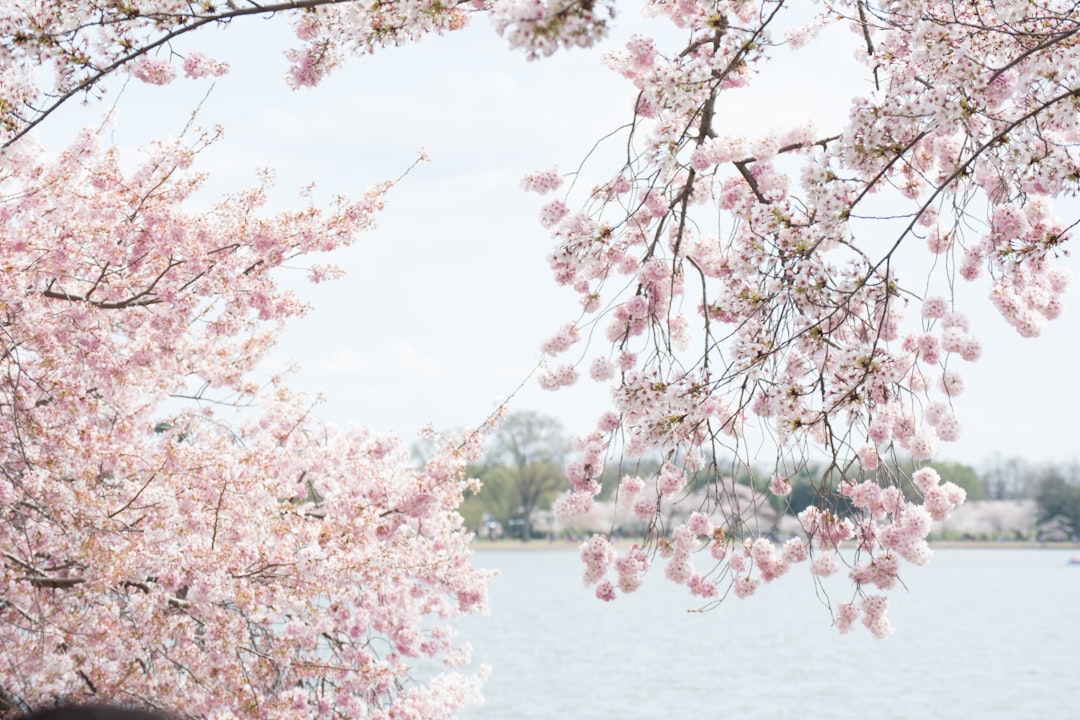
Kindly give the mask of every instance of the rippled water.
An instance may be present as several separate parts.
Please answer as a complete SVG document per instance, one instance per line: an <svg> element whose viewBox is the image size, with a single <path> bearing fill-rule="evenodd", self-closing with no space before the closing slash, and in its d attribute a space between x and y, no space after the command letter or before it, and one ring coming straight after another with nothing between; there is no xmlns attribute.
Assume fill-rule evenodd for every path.
<svg viewBox="0 0 1080 720"><path fill-rule="evenodd" d="M1073 551L1029 549L940 549L928 566L909 570L903 578L909 590L893 591L889 615L898 632L881 642L862 629L841 637L835 630L804 569L787 575L746 600L728 599L721 608L707 613L687 613L694 600L656 574L639 593L604 605L578 583L581 568L575 552L542 550L478 552L477 564L501 571L491 591L491 616L461 623L462 636L474 643L474 658L494 667L485 689L486 705L465 712L465 720L596 720L674 718L997 718L1080 719L1080 567L1066 562ZM846 601L838 586L833 601Z"/></svg>

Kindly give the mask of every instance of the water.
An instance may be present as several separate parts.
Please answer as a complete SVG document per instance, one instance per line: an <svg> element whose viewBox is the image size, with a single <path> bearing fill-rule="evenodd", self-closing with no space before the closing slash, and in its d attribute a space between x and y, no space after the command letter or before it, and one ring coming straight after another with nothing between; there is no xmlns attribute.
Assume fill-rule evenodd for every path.
<svg viewBox="0 0 1080 720"><path fill-rule="evenodd" d="M491 590L491 617L471 618L461 624L462 636L473 643L475 659L493 666L484 706L466 711L465 720L620 720L699 717L716 718L1023 718L1080 719L1080 567L1066 564L1072 551L1027 549L940 549L928 566L909 570L903 577L909 590L892 592L889 615L898 632L886 641L875 640L860 624L850 635L838 635L802 567L745 600L732 597L711 613L687 613L694 600L656 574L638 594L603 604L580 586L577 553L553 550L478 552L476 562L501 572ZM837 591L833 602L848 600Z"/></svg>

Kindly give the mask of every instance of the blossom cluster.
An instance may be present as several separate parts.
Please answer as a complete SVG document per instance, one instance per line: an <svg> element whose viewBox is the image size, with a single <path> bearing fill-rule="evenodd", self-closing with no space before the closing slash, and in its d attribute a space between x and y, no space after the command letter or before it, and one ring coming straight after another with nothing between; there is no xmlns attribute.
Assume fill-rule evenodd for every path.
<svg viewBox="0 0 1080 720"><path fill-rule="evenodd" d="M797 515L804 534L779 544L761 535L736 542L722 530L727 518L696 511L671 529L669 537L658 541L657 552L665 561L664 577L687 588L691 595L709 600L721 597L728 589L738 598L745 598L790 571L793 566L809 561L809 573L819 578L831 577L847 564L855 594L864 597L862 605L839 604L835 624L841 632L847 632L860 613L867 628L880 639L894 631L885 614L887 603L885 596L870 593L891 590L899 583L902 561L923 566L933 555L926 541L933 521L947 520L949 513L965 500L964 490L950 482L943 482L933 467L916 470L910 480L921 495L921 504L908 500L896 485L883 485L871 480L842 482L836 491L850 501L855 513L848 517L811 505ZM607 601L638 589L650 564L643 548L636 544L620 555L603 536L593 535L580 549L586 568L584 583L597 586L596 595ZM619 505L632 511L640 520L651 521L664 497L663 480L676 472L670 463L660 470L656 492L647 491L641 477L625 476L619 484ZM854 563L837 553L844 547L854 550ZM707 551L706 567L699 569L694 557Z"/></svg>

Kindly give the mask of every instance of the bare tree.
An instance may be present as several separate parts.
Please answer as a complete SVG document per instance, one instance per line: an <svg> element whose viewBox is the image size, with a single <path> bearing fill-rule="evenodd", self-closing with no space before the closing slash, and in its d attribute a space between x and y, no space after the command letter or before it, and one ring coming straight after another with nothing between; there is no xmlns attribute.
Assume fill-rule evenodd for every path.
<svg viewBox="0 0 1080 720"><path fill-rule="evenodd" d="M987 462L982 474L987 486L990 499L999 500L1007 500L1033 497L1035 490L1033 479L1035 474L1035 469L1029 466L1023 458L1015 457L1006 458L996 454Z"/></svg>
<svg viewBox="0 0 1080 720"><path fill-rule="evenodd" d="M523 540L531 538L533 513L541 504L568 485L562 467L570 448L563 426L553 418L529 411L512 414L503 422L495 436L489 459L503 464L512 478L512 486L515 499L519 504L523 525Z"/></svg>

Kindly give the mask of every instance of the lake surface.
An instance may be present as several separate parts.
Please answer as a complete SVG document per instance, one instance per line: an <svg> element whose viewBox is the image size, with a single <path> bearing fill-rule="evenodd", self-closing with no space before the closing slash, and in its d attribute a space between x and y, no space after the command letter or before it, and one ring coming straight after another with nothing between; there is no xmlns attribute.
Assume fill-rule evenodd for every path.
<svg viewBox="0 0 1080 720"><path fill-rule="evenodd" d="M1075 550L1011 549L938 549L927 567L907 568L902 578L908 587L891 592L889 615L897 631L889 640L875 640L860 623L848 636L837 633L803 565L743 601L731 596L720 608L704 613L686 613L696 600L664 579L659 563L639 593L602 604L580 582L581 567L576 552L561 550L479 551L476 564L501 572L490 591L491 616L460 622L461 636L474 644L474 659L494 668L485 688L485 705L465 711L464 720L611 720L705 718L964 718L1036 718L1041 720L1080 719L1080 567L1067 562ZM834 604L850 599L842 582L831 596Z"/></svg>

